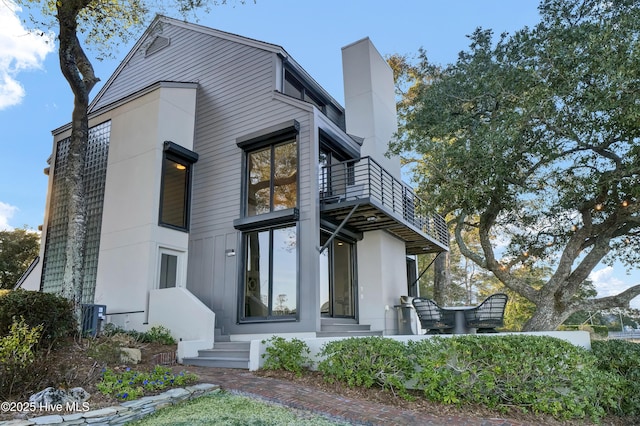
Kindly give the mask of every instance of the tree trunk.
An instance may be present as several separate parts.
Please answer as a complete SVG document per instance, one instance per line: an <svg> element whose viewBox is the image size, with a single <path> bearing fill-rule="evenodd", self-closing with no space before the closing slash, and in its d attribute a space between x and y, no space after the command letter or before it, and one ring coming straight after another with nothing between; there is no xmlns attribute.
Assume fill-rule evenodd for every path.
<svg viewBox="0 0 640 426"><path fill-rule="evenodd" d="M438 305L442 306L446 303L447 297L446 292L449 287L450 283L449 258L449 252L441 252L436 258L434 262L434 287L433 289L434 299Z"/></svg>
<svg viewBox="0 0 640 426"><path fill-rule="evenodd" d="M524 324L522 331L553 331L565 321L572 312L564 311L558 311L553 308L553 301L544 301L538 303L535 311L531 318Z"/></svg>
<svg viewBox="0 0 640 426"><path fill-rule="evenodd" d="M57 6L60 29L59 38L59 59L62 73L69 84L74 95L74 107L72 115L70 142L65 176L63 182L68 210L67 236L65 253L66 257L64 270L62 295L73 302L79 331L81 331L81 309L84 274L84 260L86 225L86 198L84 184L85 154L87 149L89 128L88 117L89 93L99 80L95 77L92 66L81 47L77 35L77 14L89 3L82 1L58 1Z"/></svg>

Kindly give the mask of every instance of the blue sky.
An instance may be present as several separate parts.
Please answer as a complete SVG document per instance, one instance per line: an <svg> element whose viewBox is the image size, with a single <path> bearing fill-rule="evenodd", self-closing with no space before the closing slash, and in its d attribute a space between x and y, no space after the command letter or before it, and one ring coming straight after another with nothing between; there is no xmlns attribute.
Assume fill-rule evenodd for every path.
<svg viewBox="0 0 640 426"><path fill-rule="evenodd" d="M466 36L478 27L491 28L497 34L516 31L526 25L532 26L538 22L537 0L260 0L254 4L249 0L243 5L213 7L209 14L199 13L199 24L280 45L324 87L339 102L343 101L341 61L341 47L368 36L383 56L395 53L414 54L423 46L433 62L444 64L454 62L458 53L469 45ZM51 131L69 122L72 108L72 94L59 69L54 39L31 35L22 27L9 0L0 1L0 128L3 134L0 140L0 229L27 226L36 229L43 221L48 178L42 173L52 149ZM600 267L593 274L603 295L639 282L624 274L624 269ZM114 55L116 59L93 63L97 74L105 83L131 46L117 46ZM102 86L98 85L91 94L96 95ZM25 17L24 12L17 12L18 17Z"/></svg>
<svg viewBox="0 0 640 426"><path fill-rule="evenodd" d="M339 102L343 102L341 47L368 36L383 55L398 53L414 54L423 46L433 61L440 63L455 62L458 52L469 44L466 36L479 26L494 29L496 33L515 30L538 21L537 0L450 0L446 1L426 0L259 0L254 4L249 0L243 5L213 7L210 14L201 13L198 17L200 24L282 46ZM45 45L46 37L32 36L11 20L12 15L4 1L0 5L0 128L4 131L0 143L0 226L37 228L43 221L47 179L43 172L52 148L51 130L70 122L72 108L72 97L69 87L60 73L54 39ZM133 43L116 47L113 60L94 61L97 76L105 83ZM100 83L91 93L95 96L101 88ZM15 94L17 85L22 87L22 95Z"/></svg>

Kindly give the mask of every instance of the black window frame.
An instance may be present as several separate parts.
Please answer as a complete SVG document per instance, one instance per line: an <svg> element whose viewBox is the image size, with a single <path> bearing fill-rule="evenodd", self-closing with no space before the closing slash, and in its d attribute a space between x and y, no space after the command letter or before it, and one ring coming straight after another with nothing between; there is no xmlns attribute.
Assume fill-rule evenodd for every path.
<svg viewBox="0 0 640 426"><path fill-rule="evenodd" d="M299 244L299 225L297 222L282 223L272 227L260 227L251 229L242 233L242 255L240 275L240 279L238 315L238 323L290 322L294 322L299 320L300 297L300 276L298 268L296 268L296 288L295 313L288 315L273 315L273 308L275 304L274 289L274 232L286 228L293 228L295 233L296 245L296 264L299 264L300 251L298 250ZM250 249L248 241L250 233L259 233L262 232L269 232L268 261L268 269L266 272L269 278L268 299L267 307L268 311L266 316L247 316L245 311L247 276L247 266L249 250Z"/></svg>
<svg viewBox="0 0 640 426"><path fill-rule="evenodd" d="M275 322L290 322L299 320L300 296L300 274L296 271L296 305L295 314L289 315L274 315L247 317L245 313L245 306L247 278L247 267L249 246L248 241L250 233L269 231L269 285L270 303L273 299L273 244L273 235L276 230L293 227L295 231L296 247L296 265L300 263L299 238L300 233L299 224L300 179L300 124L295 120L290 120L253 133L237 139L236 143L239 148L243 150L241 194L242 198L240 217L234 221L234 228L242 232L241 237L241 249L242 257L238 265L238 323ZM253 152L271 147L272 153L274 148L288 141L295 141L296 145L297 176L296 181L296 207L272 211L266 213L249 216L248 211L249 155ZM270 211L273 204L270 200Z"/></svg>
<svg viewBox="0 0 640 426"><path fill-rule="evenodd" d="M285 68L283 88L283 93L294 98L299 99L312 104L324 114L326 114L327 102L323 101L321 97L309 87L305 85L299 77L292 70ZM290 93L286 90L286 83L288 83L300 93L300 97Z"/></svg>
<svg viewBox="0 0 640 426"><path fill-rule="evenodd" d="M193 175L192 170L194 165L198 160L198 154L171 141L165 141L163 145L162 170L159 205L158 225L164 227L188 233L190 226L191 198ZM183 223L179 225L167 222L163 220L163 209L165 193L166 176L168 171L167 164L168 161L185 166L185 171L186 175L183 201L184 217Z"/></svg>
<svg viewBox="0 0 640 426"><path fill-rule="evenodd" d="M276 125L238 139L236 145L243 150L241 200L241 213L239 219L234 220L234 227L242 231L265 226L276 226L284 223L297 221L299 217L298 205L300 198L300 184L299 179L300 173L300 146L299 135L300 125L295 119ZM269 146L275 146L295 138L297 146L297 160L296 207L278 210L256 215L248 216L249 154Z"/></svg>
<svg viewBox="0 0 640 426"><path fill-rule="evenodd" d="M247 196L244 201L245 210L243 216L248 217L260 216L283 210L286 210L298 207L299 185L299 146L297 138L292 137L288 139L271 144L267 146L254 149L246 152L246 164L245 171L246 175L245 179L246 185L245 192ZM296 167L295 172L296 176L295 185L296 183L295 194L295 206L283 208L276 208L276 201L275 203L277 189L276 182L276 177L277 167L276 169L277 148L291 144L295 144ZM249 209L250 205L249 200L249 187L251 171L250 163L250 159L253 154L268 151L269 161L269 183L268 190L269 197L268 212L249 214Z"/></svg>

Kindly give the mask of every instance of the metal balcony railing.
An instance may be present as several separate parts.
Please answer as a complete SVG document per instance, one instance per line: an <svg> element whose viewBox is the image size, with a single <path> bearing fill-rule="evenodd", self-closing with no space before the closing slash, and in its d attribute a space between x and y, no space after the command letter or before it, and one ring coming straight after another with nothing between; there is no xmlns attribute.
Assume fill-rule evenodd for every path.
<svg viewBox="0 0 640 426"><path fill-rule="evenodd" d="M414 228L438 242L444 247L448 247L449 241L449 236L445 220L438 214L426 214L426 204L413 191L411 187L394 177L372 158L364 157L357 160L343 162L321 167L319 178L320 201L326 206L367 200L376 205L387 214L391 215L397 220Z"/></svg>

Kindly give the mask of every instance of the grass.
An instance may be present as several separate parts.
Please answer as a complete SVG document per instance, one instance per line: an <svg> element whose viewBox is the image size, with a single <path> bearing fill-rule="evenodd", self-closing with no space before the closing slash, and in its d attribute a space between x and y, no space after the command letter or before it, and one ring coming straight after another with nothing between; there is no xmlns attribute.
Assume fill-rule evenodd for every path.
<svg viewBox="0 0 640 426"><path fill-rule="evenodd" d="M296 425L316 426L333 425L346 425L346 423L334 422L318 415L314 415L304 411L294 410L255 400L247 397L235 395L222 391L218 392L163 409L134 423L129 423L136 426L177 425L219 425L230 426L253 425L257 426Z"/></svg>

